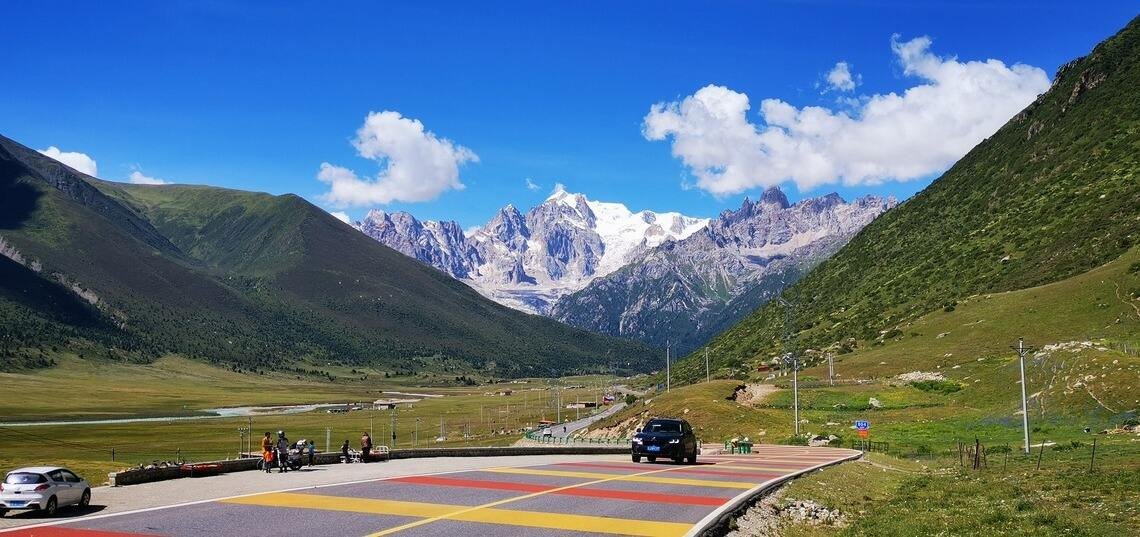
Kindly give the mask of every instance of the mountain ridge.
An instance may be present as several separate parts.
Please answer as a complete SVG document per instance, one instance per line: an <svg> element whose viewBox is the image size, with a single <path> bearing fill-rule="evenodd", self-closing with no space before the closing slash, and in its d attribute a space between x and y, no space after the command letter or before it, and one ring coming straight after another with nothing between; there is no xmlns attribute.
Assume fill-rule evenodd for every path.
<svg viewBox="0 0 1140 537"><path fill-rule="evenodd" d="M1059 68L1051 88L962 158L924 190L866 227L838 252L783 294L796 305L793 317L800 346L844 352L854 347L884 343L906 331L909 322L936 310L953 311L956 302L972 295L1026 289L1076 276L1116 259L1140 240L1140 103L1134 91L1140 83L1140 16L1089 53ZM724 367L763 359L779 348L784 312L769 303L716 337L711 343L714 360ZM693 354L678 368L684 380L696 380L704 359Z"/></svg>
<svg viewBox="0 0 1140 537"><path fill-rule="evenodd" d="M39 366L43 346L58 346L92 357L145 362L170 352L250 370L277 369L311 370L326 363L370 364L403 369L465 369L500 376L600 369L608 351L633 370L644 366L656 352L642 345L599 336L497 305L455 280L372 240L296 195L276 196L200 186L123 184L103 181L80 173L0 136L0 196L6 216L0 222L6 270L20 276L0 282L1 360L5 367ZM22 302L9 298L28 293L33 286L48 286L83 299L82 312L72 305Z"/></svg>

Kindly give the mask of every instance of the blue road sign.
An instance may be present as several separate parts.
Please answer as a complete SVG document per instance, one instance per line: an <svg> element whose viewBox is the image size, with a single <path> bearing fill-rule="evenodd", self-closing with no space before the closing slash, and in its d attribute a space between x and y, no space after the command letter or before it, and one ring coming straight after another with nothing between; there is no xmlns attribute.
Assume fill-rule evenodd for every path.
<svg viewBox="0 0 1140 537"><path fill-rule="evenodd" d="M856 429L861 430L867 430L871 427L869 421L865 420L856 420L855 425Z"/></svg>

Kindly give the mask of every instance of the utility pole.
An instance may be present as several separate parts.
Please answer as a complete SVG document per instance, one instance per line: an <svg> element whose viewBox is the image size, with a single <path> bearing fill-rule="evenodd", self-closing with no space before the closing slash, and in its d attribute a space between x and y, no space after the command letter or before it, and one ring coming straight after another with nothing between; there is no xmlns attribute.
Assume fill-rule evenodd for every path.
<svg viewBox="0 0 1140 537"><path fill-rule="evenodd" d="M667 376L667 380L666 384L667 392L670 391L671 385L671 378L670 355L670 351L671 343L667 341L667 352L666 356Z"/></svg>
<svg viewBox="0 0 1140 537"><path fill-rule="evenodd" d="M1026 454L1030 454L1030 443L1027 404L1026 389L1025 366L1025 357L1036 349L1031 346L1025 346L1022 338L1019 337L1017 346L1011 346L1011 348L1017 351L1019 356L1019 367L1021 383L1021 396L1024 440L1023 449Z"/></svg>
<svg viewBox="0 0 1140 537"><path fill-rule="evenodd" d="M326 448L325 452L327 453L330 452L331 444L331 428L327 427L326 428Z"/></svg>
<svg viewBox="0 0 1140 537"><path fill-rule="evenodd" d="M413 437L413 450L417 446L418 440L418 430L421 419L419 416L415 420L415 431Z"/></svg>
<svg viewBox="0 0 1140 537"><path fill-rule="evenodd" d="M834 382L833 359L833 354L829 352L827 355L828 360L829 374L829 385L834 386Z"/></svg>
<svg viewBox="0 0 1140 537"><path fill-rule="evenodd" d="M784 340L786 355L785 353L784 362L792 366L793 380L794 428L796 437L800 435L800 426L798 396L798 372L799 364L794 344L794 338L792 326L794 319L794 309L793 304L781 296L776 299L785 307Z"/></svg>
<svg viewBox="0 0 1140 537"><path fill-rule="evenodd" d="M390 424L392 449L396 448L397 440L397 434L395 428L395 424L396 406L392 404L391 409L391 420Z"/></svg>
<svg viewBox="0 0 1140 537"><path fill-rule="evenodd" d="M706 367L706 382L709 382L711 378L710 376L709 363L709 357L708 350L707 346L704 350Z"/></svg>

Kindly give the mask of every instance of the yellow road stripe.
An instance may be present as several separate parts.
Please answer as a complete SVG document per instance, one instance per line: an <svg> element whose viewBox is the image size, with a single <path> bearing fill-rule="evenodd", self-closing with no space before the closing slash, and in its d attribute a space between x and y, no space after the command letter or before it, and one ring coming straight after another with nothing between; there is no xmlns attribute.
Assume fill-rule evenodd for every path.
<svg viewBox="0 0 1140 537"><path fill-rule="evenodd" d="M610 478L610 480L650 483L714 487L722 488L749 489L753 487L758 483L680 478L650 476L642 474L634 474L630 475L587 472L547 470L542 470L526 468L491 468L480 471L499 473L543 476L581 478L589 479ZM665 471L686 468L684 467L677 467L664 470Z"/></svg>
<svg viewBox="0 0 1140 537"><path fill-rule="evenodd" d="M272 493L256 496L231 499L225 502L250 505L300 508L411 517L424 517L428 519L414 523L418 525L439 519L552 529L646 536L681 536L690 529L691 524L670 522L663 522L593 516L536 512L490 508L482 506L468 506L290 493ZM386 530L380 534L407 529L410 524Z"/></svg>

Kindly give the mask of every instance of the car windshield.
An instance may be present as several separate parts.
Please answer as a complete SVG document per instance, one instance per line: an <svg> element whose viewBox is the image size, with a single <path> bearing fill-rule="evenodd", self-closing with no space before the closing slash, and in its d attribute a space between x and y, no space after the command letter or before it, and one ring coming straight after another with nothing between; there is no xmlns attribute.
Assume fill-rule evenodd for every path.
<svg viewBox="0 0 1140 537"><path fill-rule="evenodd" d="M46 482L46 479L43 475L34 473L19 472L17 473L11 473L6 476L5 480L5 484L37 484Z"/></svg>
<svg viewBox="0 0 1140 537"><path fill-rule="evenodd" d="M652 421L646 426L646 431L652 433L681 433L681 426L680 422L670 421Z"/></svg>

